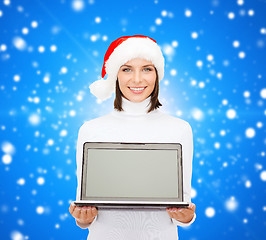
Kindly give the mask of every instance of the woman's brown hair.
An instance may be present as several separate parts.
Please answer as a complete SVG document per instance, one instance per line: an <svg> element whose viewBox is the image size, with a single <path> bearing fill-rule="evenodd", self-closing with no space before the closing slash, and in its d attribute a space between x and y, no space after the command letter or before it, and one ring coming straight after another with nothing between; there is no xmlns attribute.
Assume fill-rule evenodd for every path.
<svg viewBox="0 0 266 240"><path fill-rule="evenodd" d="M158 98L159 92L159 83L157 71L155 68L156 72L156 77L155 86L153 91L150 96L151 96L150 105L150 109L149 107L148 113L158 108L163 105L159 102ZM116 87L115 94L116 92L116 97L114 101L114 108L119 111L124 111L122 107L122 96L124 97L120 89L118 79L116 81Z"/></svg>

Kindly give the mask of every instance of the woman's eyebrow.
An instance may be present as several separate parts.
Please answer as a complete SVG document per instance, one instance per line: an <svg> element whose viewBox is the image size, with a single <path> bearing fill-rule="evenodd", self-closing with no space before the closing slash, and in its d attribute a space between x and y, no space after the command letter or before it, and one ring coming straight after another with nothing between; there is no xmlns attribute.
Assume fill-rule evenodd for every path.
<svg viewBox="0 0 266 240"><path fill-rule="evenodd" d="M150 64L149 65L145 65L141 67L146 67L150 66L154 67L154 65ZM133 67L130 65L123 65L120 67L125 67L123 66L129 67Z"/></svg>
<svg viewBox="0 0 266 240"><path fill-rule="evenodd" d="M123 65L120 67L125 67L123 66L129 67L133 67L130 65Z"/></svg>
<svg viewBox="0 0 266 240"><path fill-rule="evenodd" d="M144 67L148 67L149 66L154 67L154 65L150 64L148 65L142 66Z"/></svg>

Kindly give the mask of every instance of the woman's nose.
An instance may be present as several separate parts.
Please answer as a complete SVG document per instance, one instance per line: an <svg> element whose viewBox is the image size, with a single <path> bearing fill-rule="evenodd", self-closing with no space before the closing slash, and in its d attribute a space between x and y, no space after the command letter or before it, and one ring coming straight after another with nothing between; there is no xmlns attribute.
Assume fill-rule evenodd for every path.
<svg viewBox="0 0 266 240"><path fill-rule="evenodd" d="M140 72L136 71L135 72L133 77L133 81L136 83L138 83L142 81L142 77Z"/></svg>

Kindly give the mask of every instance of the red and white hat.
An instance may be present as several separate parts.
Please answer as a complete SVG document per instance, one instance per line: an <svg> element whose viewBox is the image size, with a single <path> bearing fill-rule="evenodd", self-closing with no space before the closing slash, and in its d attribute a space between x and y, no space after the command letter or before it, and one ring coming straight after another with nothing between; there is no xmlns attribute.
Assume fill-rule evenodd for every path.
<svg viewBox="0 0 266 240"><path fill-rule="evenodd" d="M132 36L124 36L117 39L111 43L104 57L104 61L102 69L102 79L98 80L94 82L89 86L91 93L99 99L103 101L111 97L115 90L115 86L118 72L121 66L127 62L135 58L142 58L153 63L157 71L159 81L163 80L164 72L164 58L162 52L160 48L157 44L155 40L149 37L141 35L136 35ZM103 79L106 74L108 75L106 80Z"/></svg>

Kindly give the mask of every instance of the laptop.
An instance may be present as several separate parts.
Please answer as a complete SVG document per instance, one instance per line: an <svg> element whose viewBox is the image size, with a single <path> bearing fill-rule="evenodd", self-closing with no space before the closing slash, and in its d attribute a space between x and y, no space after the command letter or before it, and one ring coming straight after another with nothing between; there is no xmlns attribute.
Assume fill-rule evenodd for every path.
<svg viewBox="0 0 266 240"><path fill-rule="evenodd" d="M147 209L160 209L170 207L188 207L189 203L183 201L183 179L182 156L182 145L178 143L136 143L114 142L85 142L83 148L82 171L79 188L80 195L78 200L73 202L78 206L84 206L88 205L100 208L113 208L128 209L132 208Z"/></svg>

